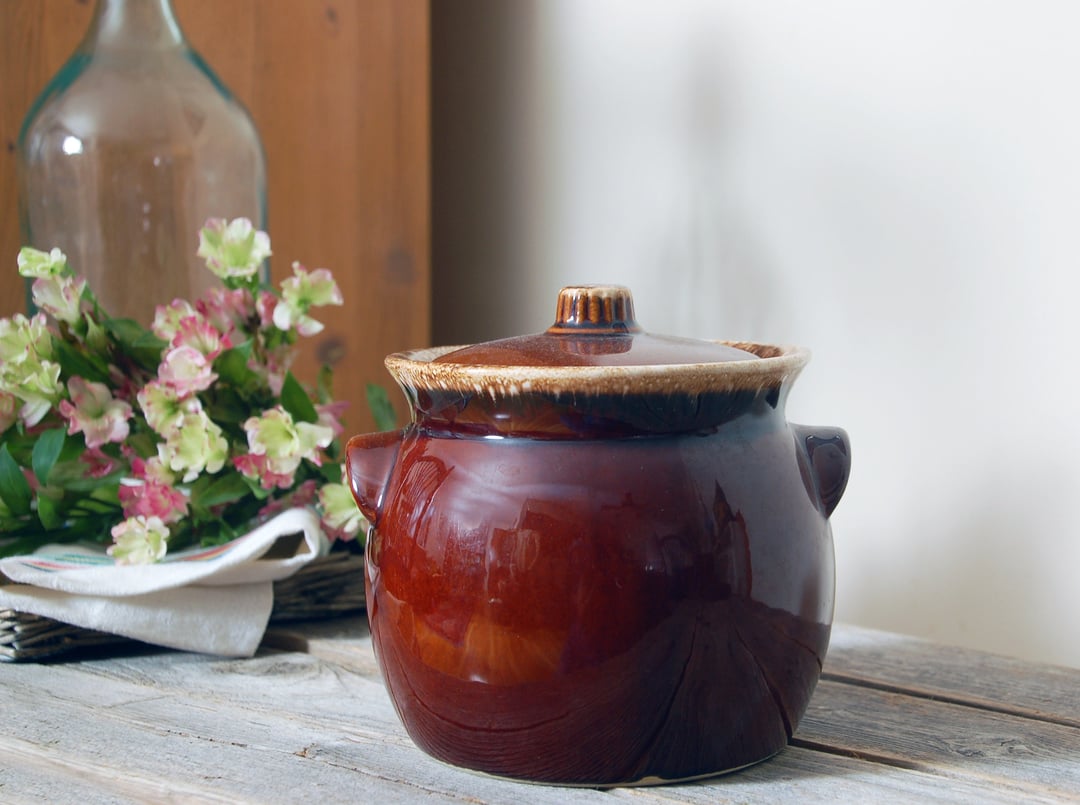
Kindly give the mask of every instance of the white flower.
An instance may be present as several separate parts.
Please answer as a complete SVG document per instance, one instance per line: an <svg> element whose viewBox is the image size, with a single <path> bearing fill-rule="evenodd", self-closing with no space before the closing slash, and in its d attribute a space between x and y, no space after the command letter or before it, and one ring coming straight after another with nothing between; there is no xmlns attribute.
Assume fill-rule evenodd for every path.
<svg viewBox="0 0 1080 805"><path fill-rule="evenodd" d="M159 381L173 388L179 397L183 398L209 388L218 377L212 370L212 362L197 348L184 344L169 349L164 356L158 370Z"/></svg>
<svg viewBox="0 0 1080 805"><path fill-rule="evenodd" d="M0 319L0 391L12 395L23 403L18 416L27 427L37 424L62 397L64 388L60 380L61 367L52 360L52 347L45 314L39 313L29 319L19 313L9 319Z"/></svg>
<svg viewBox="0 0 1080 805"><path fill-rule="evenodd" d="M221 218L212 218L207 221L200 233L200 241L197 255L205 259L209 269L220 278L247 278L255 274L262 262L272 254L268 234L255 229L251 221L245 218L239 218L229 222Z"/></svg>
<svg viewBox="0 0 1080 805"><path fill-rule="evenodd" d="M113 398L110 389L104 383L90 382L81 377L75 376L70 379L67 385L71 400L62 400L59 404L59 412L69 421L68 435L82 432L87 448L97 448L109 443L120 443L127 439L130 430L128 422L132 415L132 408L127 402Z"/></svg>
<svg viewBox="0 0 1080 805"><path fill-rule="evenodd" d="M333 439L333 431L330 427L304 422L294 422L292 416L280 405L264 412L262 416L249 418L243 426L247 434L250 454L265 457L265 467L275 475L293 475L304 458L320 463L319 449L328 447Z"/></svg>
<svg viewBox="0 0 1080 805"><path fill-rule="evenodd" d="M73 324L81 319L81 298L86 285L86 280L80 277L55 275L37 278L32 285L32 293L34 304L51 315L58 321Z"/></svg>
<svg viewBox="0 0 1080 805"><path fill-rule="evenodd" d="M29 247L23 247L20 251L17 259L19 274L24 277L42 278L56 276L62 273L66 267L67 262L66 257L59 248L54 248L48 253Z"/></svg>
<svg viewBox="0 0 1080 805"><path fill-rule="evenodd" d="M318 491L319 504L323 512L322 524L328 536L332 539L341 539L346 540L355 538L366 522L349 488L342 484L324 484Z"/></svg>
<svg viewBox="0 0 1080 805"><path fill-rule="evenodd" d="M316 334L323 329L324 325L307 315L312 307L344 304L341 292L329 271L325 269L320 269L310 272L297 261L293 266L294 276L283 281L281 299L273 309L273 320L278 329L288 331L294 326L301 335L307 336Z"/></svg>
<svg viewBox="0 0 1080 805"><path fill-rule="evenodd" d="M148 564L160 561L166 554L169 531L161 519L155 516L147 517L140 515L124 520L110 530L115 543L107 549L107 553L120 565L129 565Z"/></svg>
<svg viewBox="0 0 1080 805"><path fill-rule="evenodd" d="M17 414L18 402L16 397L8 392L0 391L0 434L4 433L17 419Z"/></svg>
<svg viewBox="0 0 1080 805"><path fill-rule="evenodd" d="M214 474L221 470L228 456L228 444L220 427L201 410L193 413L186 413L178 426L169 432L165 442L158 444L158 453L163 463L173 472L183 473L182 482L191 483L203 472Z"/></svg>

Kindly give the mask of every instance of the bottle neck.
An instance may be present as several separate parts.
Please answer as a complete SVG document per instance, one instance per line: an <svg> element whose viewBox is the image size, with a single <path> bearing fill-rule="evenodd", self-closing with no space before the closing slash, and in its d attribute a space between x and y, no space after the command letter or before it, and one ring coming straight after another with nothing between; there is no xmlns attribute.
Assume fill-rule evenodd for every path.
<svg viewBox="0 0 1080 805"><path fill-rule="evenodd" d="M105 50L166 49L185 45L184 36L176 20L170 0L97 0L94 15L81 49Z"/></svg>

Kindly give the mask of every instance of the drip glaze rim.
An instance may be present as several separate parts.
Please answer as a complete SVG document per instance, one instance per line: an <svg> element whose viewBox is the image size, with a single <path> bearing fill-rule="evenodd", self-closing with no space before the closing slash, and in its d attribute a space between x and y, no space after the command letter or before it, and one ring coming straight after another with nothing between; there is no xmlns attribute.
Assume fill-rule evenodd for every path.
<svg viewBox="0 0 1080 805"><path fill-rule="evenodd" d="M406 389L453 391L497 397L533 394L624 394L690 394L753 391L779 386L794 379L810 359L810 350L797 346L782 346L740 341L712 341L717 344L744 350L758 356L751 359L704 363L675 363L613 366L581 365L555 366L436 363L435 358L466 348L462 346L442 346L395 353L386 357L384 364L397 383Z"/></svg>

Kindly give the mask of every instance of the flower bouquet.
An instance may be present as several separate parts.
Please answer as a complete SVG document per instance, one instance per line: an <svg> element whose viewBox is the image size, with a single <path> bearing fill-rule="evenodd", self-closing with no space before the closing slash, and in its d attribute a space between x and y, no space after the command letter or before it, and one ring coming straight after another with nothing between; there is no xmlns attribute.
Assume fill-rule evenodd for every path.
<svg viewBox="0 0 1080 805"><path fill-rule="evenodd" d="M332 400L329 367L323 367L315 389L305 388L290 371L297 339L323 329L312 313L321 306L343 304L341 293L330 272L296 264L278 290L260 281L260 266L271 253L269 237L246 220L211 219L200 232L198 254L223 283L194 302L179 299L157 309L149 330L130 319L111 318L57 248L48 253L25 247L18 256L19 274L31 279L36 315L0 319L0 556L29 553L49 542L92 541L110 544L107 551L117 564L155 563L179 546L221 544L241 535L288 507L313 507L330 540L362 539L362 517L344 483L340 440L343 403Z"/></svg>

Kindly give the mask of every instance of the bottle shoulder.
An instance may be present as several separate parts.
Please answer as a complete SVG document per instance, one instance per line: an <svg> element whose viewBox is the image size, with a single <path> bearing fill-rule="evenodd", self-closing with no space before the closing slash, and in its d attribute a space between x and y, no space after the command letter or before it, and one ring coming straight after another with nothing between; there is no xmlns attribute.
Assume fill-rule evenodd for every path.
<svg viewBox="0 0 1080 805"><path fill-rule="evenodd" d="M32 153L51 141L60 142L71 136L101 142L170 142L207 140L211 135L216 142L252 140L257 143L257 133L250 115L193 51L177 49L162 53L142 54L140 59L121 58L114 54L88 56L76 53L41 93L26 116L18 139L19 152Z"/></svg>

